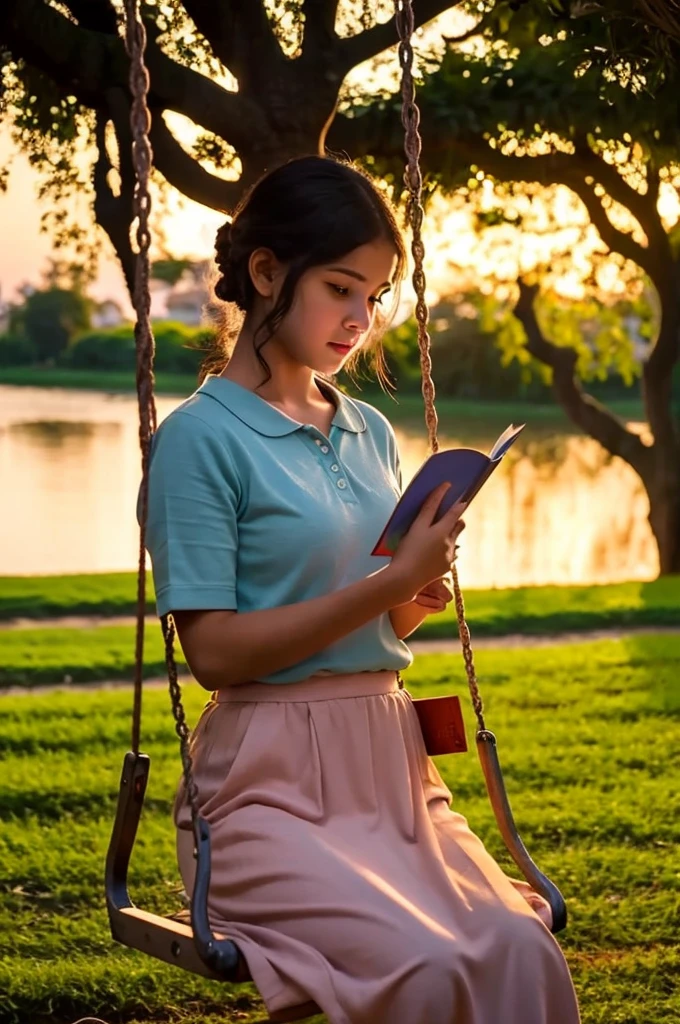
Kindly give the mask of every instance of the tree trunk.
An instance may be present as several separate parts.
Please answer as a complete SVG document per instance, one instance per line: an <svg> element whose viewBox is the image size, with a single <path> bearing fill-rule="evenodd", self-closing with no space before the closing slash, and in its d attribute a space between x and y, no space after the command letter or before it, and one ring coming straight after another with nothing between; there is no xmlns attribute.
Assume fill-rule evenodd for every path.
<svg viewBox="0 0 680 1024"><path fill-rule="evenodd" d="M677 287L680 283L680 276L677 265L667 269L672 280L671 287L660 288L661 316L660 333L650 357L643 366L643 396L647 419L654 438L650 471L641 473L650 502L649 522L659 549L660 575L680 573L680 427L673 409L672 368L677 358L680 338L680 304Z"/></svg>
<svg viewBox="0 0 680 1024"><path fill-rule="evenodd" d="M674 474L666 473L663 480L647 488L650 505L649 522L658 547L661 576L672 574L680 574L680 465L676 465Z"/></svg>

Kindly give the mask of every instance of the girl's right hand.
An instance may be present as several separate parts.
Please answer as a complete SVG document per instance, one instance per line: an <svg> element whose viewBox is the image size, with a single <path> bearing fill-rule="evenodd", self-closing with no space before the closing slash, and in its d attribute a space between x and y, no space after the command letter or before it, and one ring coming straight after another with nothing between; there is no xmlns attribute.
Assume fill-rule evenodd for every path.
<svg viewBox="0 0 680 1024"><path fill-rule="evenodd" d="M408 531L399 544L389 567L390 573L397 578L404 593L404 603L414 600L416 595L429 584L449 572L454 559L456 539L466 526L460 518L466 506L463 502L453 505L436 524L434 519L444 496L451 485L445 482L431 492Z"/></svg>

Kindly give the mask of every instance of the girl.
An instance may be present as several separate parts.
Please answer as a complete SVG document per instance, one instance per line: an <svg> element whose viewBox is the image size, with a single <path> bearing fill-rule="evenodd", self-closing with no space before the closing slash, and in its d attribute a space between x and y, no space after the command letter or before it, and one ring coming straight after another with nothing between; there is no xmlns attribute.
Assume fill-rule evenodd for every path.
<svg viewBox="0 0 680 1024"><path fill-rule="evenodd" d="M192 675L212 694L193 735L192 753L200 807L212 830L211 924L238 944L270 1014L313 1000L334 1024L577 1024L579 1012L565 960L544 922L550 908L528 885L508 880L461 817L450 809L451 796L425 750L412 700L397 679L413 658L403 639L451 598L444 581L462 528L460 505L433 523L447 484L433 492L391 561L369 555L400 495L401 479L394 431L379 411L336 390L332 378L343 367L352 368L361 349L371 352L380 378L384 371L376 335L389 319L379 313L390 291L396 299L406 266L405 246L390 205L368 177L347 163L316 156L291 161L258 181L217 236L217 298L240 309L243 319L231 352L222 351L198 390L162 423L153 441L147 537L160 616L171 612ZM190 893L194 867L190 814L182 782L175 805L180 871Z"/></svg>

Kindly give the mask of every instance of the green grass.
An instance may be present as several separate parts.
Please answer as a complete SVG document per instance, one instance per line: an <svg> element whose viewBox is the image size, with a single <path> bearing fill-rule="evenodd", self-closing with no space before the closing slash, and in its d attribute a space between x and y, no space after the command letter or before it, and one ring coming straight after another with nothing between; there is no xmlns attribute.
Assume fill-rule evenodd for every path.
<svg viewBox="0 0 680 1024"><path fill-rule="evenodd" d="M51 628L0 631L0 686L30 686L67 681L86 682L132 678L134 661L134 627L118 626L105 626L91 629L73 629ZM164 647L159 625L147 630L145 648L145 676L165 675ZM176 644L176 655L179 663L184 663L180 647Z"/></svg>
<svg viewBox="0 0 680 1024"><path fill-rule="evenodd" d="M19 366L19 367L0 368L0 385L47 387L104 391L120 393L135 393L135 375L122 371L111 371L83 370L63 368L39 368ZM193 374L161 373L156 374L155 389L158 393L168 394L189 395L194 391L197 385L197 377Z"/></svg>
<svg viewBox="0 0 680 1024"><path fill-rule="evenodd" d="M38 619L66 615L91 615L106 616L136 614L136 573L104 573L95 574L48 576L0 576L0 620L22 617ZM155 606L151 573L147 573L147 607L150 612L155 612Z"/></svg>
<svg viewBox="0 0 680 1024"><path fill-rule="evenodd" d="M510 422L531 424L538 429L542 426L551 430L570 434L576 432L574 426L560 407L553 403L540 404L520 401L492 401L452 398L438 394L436 401L440 433L464 431L467 435L476 430L483 436L489 436L490 431L504 429ZM370 403L382 412L397 426L403 423L413 423L424 424L424 407L422 395L418 393L413 394L395 393L396 402L380 390L372 389L363 393L352 389L351 394ZM606 403L610 410L625 420L645 421L645 415L640 398L631 397Z"/></svg>
<svg viewBox="0 0 680 1024"><path fill-rule="evenodd" d="M0 686L63 681L64 675L81 681L130 677L134 628L108 625L87 629L40 628L41 618L65 615L118 615L135 613L135 574L94 575L49 577L0 577L0 621L20 616L36 620L35 628L0 632ZM537 635L562 631L638 626L680 625L680 576L652 581L585 587L541 587L500 590L472 590L465 592L466 612L473 636L500 636L510 633ZM458 633L452 604L444 613L429 617L414 635L418 640L456 637ZM149 628L146 663L148 674L165 672L159 627ZM154 602L148 601L149 612L155 612Z"/></svg>
<svg viewBox="0 0 680 1024"><path fill-rule="evenodd" d="M61 368L0 367L0 385L68 388L127 393L135 393L134 376L128 372L105 370L100 371ZM438 411L443 420L471 419L487 426L490 421L506 426L511 420L538 423L547 422L568 427L569 422L561 409L552 403L542 404L525 402L520 400L504 402L455 399L441 395L436 401ZM415 420L423 422L423 400L421 394L396 392L396 403L379 388L365 384L362 391L350 385L350 393L374 405L397 422L401 420ZM158 393L186 396L193 392L197 385L197 377L192 374L161 373L157 373L155 388ZM642 403L639 398L632 396L607 403L609 408L621 417L639 420L644 419Z"/></svg>
<svg viewBox="0 0 680 1024"><path fill-rule="evenodd" d="M670 1024L680 1017L680 868L676 849L680 838L680 673L680 638L663 636L527 651L482 651L476 656L489 727L496 731L509 793L521 832L538 864L562 887L570 910L570 926L560 939L572 969L585 1024ZM265 1014L251 986L225 988L162 965L111 943L103 907L102 874L123 753L128 747L130 697L127 693L56 693L3 699L0 736L3 781L0 802L0 1024L65 1024L90 1013L112 1022L212 1024L261 1019ZM177 880L170 809L180 764L166 694L156 691L146 694L142 747L152 756L152 772L140 840L132 864L132 897L143 907L165 913L176 906ZM474 753L437 760L459 808L498 858L503 854ZM421 656L406 678L414 696L465 690L459 658ZM186 703L192 722L206 697L194 684L187 688ZM469 738L473 718L464 699Z"/></svg>

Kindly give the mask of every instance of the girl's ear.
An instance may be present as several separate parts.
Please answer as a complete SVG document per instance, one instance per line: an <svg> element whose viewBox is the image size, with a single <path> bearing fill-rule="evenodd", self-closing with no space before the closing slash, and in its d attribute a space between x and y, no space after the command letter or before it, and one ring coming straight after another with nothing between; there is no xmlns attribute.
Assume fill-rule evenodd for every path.
<svg viewBox="0 0 680 1024"><path fill-rule="evenodd" d="M272 298L276 289L279 279L284 272L284 267L270 249L260 248L253 251L249 259L248 267L252 282L258 294L264 298Z"/></svg>

